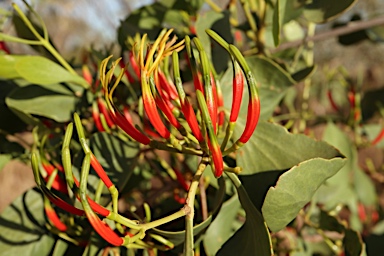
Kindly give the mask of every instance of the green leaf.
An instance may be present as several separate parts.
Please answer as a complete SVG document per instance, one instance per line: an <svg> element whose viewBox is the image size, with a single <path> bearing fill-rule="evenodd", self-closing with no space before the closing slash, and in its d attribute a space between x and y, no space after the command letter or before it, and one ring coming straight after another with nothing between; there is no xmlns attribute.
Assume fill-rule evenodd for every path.
<svg viewBox="0 0 384 256"><path fill-rule="evenodd" d="M277 0L274 8L273 19L273 26L272 30L274 42L275 46L279 45L280 41L280 35L283 19L284 21L284 14L287 0Z"/></svg>
<svg viewBox="0 0 384 256"><path fill-rule="evenodd" d="M205 30L211 28L215 22L221 20L225 17L224 13L219 13L214 11L210 11L198 16L198 18L195 23L196 33L202 44L206 53L207 53L208 58L212 59L213 57L211 53L211 41L210 37L206 34ZM228 56L228 54L224 49L222 52L223 57L224 56ZM223 36L228 34L227 33L223 35L221 33L219 34ZM224 64L228 64L226 60ZM218 47L222 48L220 46L216 45Z"/></svg>
<svg viewBox="0 0 384 256"><path fill-rule="evenodd" d="M340 222L338 218L334 216L329 215L326 211L320 210L320 215L319 226L322 230L335 231L339 233L343 233L345 230L345 226L342 224Z"/></svg>
<svg viewBox="0 0 384 256"><path fill-rule="evenodd" d="M2 170L8 162L12 159L12 155L8 154L0 154L0 173Z"/></svg>
<svg viewBox="0 0 384 256"><path fill-rule="evenodd" d="M244 224L221 248L216 255L218 256L229 255L249 255L250 251L254 253L254 255L259 255L266 256L271 255L272 246L270 242L269 232L267 228L262 215L255 207L252 203L247 194L243 186L237 187L237 189L240 202L246 213L246 219ZM222 225L227 225L230 223L226 223Z"/></svg>
<svg viewBox="0 0 384 256"><path fill-rule="evenodd" d="M296 217L299 211L309 202L316 191L325 181L336 173L345 164L345 160L341 158L327 159L315 158L303 162L281 175L275 187L271 187L267 193L262 209L263 215L270 229L275 232L280 230L283 228Z"/></svg>
<svg viewBox="0 0 384 256"><path fill-rule="evenodd" d="M346 256L360 256L363 249L363 243L361 237L359 233L353 230L349 229L348 228L345 232L345 235L343 239L343 242L345 253Z"/></svg>
<svg viewBox="0 0 384 256"><path fill-rule="evenodd" d="M382 220L377 223L375 225L372 229L371 233L375 235L383 235L384 233L384 220Z"/></svg>
<svg viewBox="0 0 384 256"><path fill-rule="evenodd" d="M292 78L296 81L301 81L307 78L312 75L315 71L317 66L309 66L311 67L307 67L298 71L293 74L292 73Z"/></svg>
<svg viewBox="0 0 384 256"><path fill-rule="evenodd" d="M306 5L303 13L305 18L309 21L317 23L323 23L335 18L352 7L358 0L340 0L336 1L332 0L313 0Z"/></svg>
<svg viewBox="0 0 384 256"><path fill-rule="evenodd" d="M302 13L304 8L303 8L305 4L305 1L297 0L288 0L290 1L286 1L285 6L283 18L283 24L284 24L293 20L297 19Z"/></svg>
<svg viewBox="0 0 384 256"><path fill-rule="evenodd" d="M260 122L250 140L241 148L237 152L237 164L243 168L241 175L247 175L265 171L278 170L285 170L306 160L318 157L329 159L342 155L336 149L324 142L316 141L304 135L298 134L291 134L283 127L277 124L265 122ZM234 131L234 138L238 138L241 134L244 128L246 122L243 118L239 118Z"/></svg>
<svg viewBox="0 0 384 256"><path fill-rule="evenodd" d="M237 195L235 195L225 202L223 204L218 214L205 233L203 241L206 254L209 255L216 255L217 252L221 247L234 233L236 231L231 223L233 223L241 207L241 205Z"/></svg>
<svg viewBox="0 0 384 256"><path fill-rule="evenodd" d="M327 181L317 192L315 198L316 202L321 203L325 210L330 210L340 203L348 206L351 213L350 222L351 227L356 230L360 230L363 228L360 220L359 222L358 210L357 206L359 201L363 202L366 205L370 205L375 204L377 197L372 181L362 173L357 164L357 151L356 147L346 134L346 133L333 123L328 123L323 135L323 140L338 148L342 154L346 156L347 161L345 166L335 175L329 179Z"/></svg>
<svg viewBox="0 0 384 256"><path fill-rule="evenodd" d="M253 56L246 59L251 70L260 86L259 93L260 93L261 111L261 118L265 120L269 118L272 114L275 108L281 100L285 94L287 89L296 83L291 77L288 72L283 69L276 63L266 58ZM243 104L242 108L246 109L246 104ZM246 102L247 97L244 97L244 102Z"/></svg>
<svg viewBox="0 0 384 256"><path fill-rule="evenodd" d="M1 65L0 74L0 78L11 79L17 78L20 77L18 73L15 68L15 63L22 58L23 58L23 56L11 55L3 54L5 55L0 55L0 67Z"/></svg>
<svg viewBox="0 0 384 256"><path fill-rule="evenodd" d="M376 188L375 185L370 177L360 168L359 168L356 163L353 174L354 182L354 187L357 194L357 196L360 202L367 206L375 206L377 202L378 196L376 192Z"/></svg>
<svg viewBox="0 0 384 256"><path fill-rule="evenodd" d="M67 95L59 94L53 91L46 89L36 85L32 85L24 87L18 88L13 91L9 95L6 99L6 103L9 108L13 109L25 114L29 114L38 115L53 119L58 122L65 122L71 120L74 109L77 102L77 98L73 96Z"/></svg>
<svg viewBox="0 0 384 256"><path fill-rule="evenodd" d="M81 85L85 88L89 87L88 83L84 79L78 75L74 75L56 63L46 58L39 56L27 56L18 59L15 63L15 68L21 77L30 82L36 84L47 85L51 84L55 84L63 82L72 82Z"/></svg>
<svg viewBox="0 0 384 256"><path fill-rule="evenodd" d="M2 255L48 255L55 243L55 239L46 234L43 202L41 193L36 189L31 189L18 198L9 206L3 211L0 217L0 250Z"/></svg>

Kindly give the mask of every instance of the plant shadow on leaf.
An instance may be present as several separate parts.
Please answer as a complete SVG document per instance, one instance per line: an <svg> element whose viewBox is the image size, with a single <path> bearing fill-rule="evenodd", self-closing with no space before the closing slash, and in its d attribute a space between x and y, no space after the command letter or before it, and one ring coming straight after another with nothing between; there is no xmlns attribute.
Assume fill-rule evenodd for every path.
<svg viewBox="0 0 384 256"><path fill-rule="evenodd" d="M218 179L219 188L216 192L216 195L211 209L212 209L208 218L198 224L194 225L193 231L195 238L203 234L210 224L215 218L221 209L222 204L225 196L225 188L226 190L225 182L223 178ZM175 231L161 230L165 228L162 225L160 228L156 228L151 231L164 237L170 241L176 246L183 245L185 238L185 230L179 231ZM184 225L180 227L182 229ZM181 222L184 223L184 220Z"/></svg>
<svg viewBox="0 0 384 256"><path fill-rule="evenodd" d="M244 224L221 248L216 255L220 256L233 255L248 255L252 252L254 255L267 256L271 255L271 247L269 233L262 215L260 211L256 209L243 186L241 186L237 189L240 202L246 213L246 219Z"/></svg>
<svg viewBox="0 0 384 256"><path fill-rule="evenodd" d="M258 173L251 175L245 175L239 176L244 188L253 204L260 212L266 195L270 187L275 185L278 179L282 174L289 169L285 170L275 170Z"/></svg>
<svg viewBox="0 0 384 256"><path fill-rule="evenodd" d="M42 87L37 85L29 85L29 86L17 88L10 93L6 99L6 103L8 107L21 112L25 114L38 115L52 119L58 122L62 122L69 121L71 117L73 111L77 100L76 97L68 95L60 94L56 92Z"/></svg>
<svg viewBox="0 0 384 256"><path fill-rule="evenodd" d="M27 249L35 243L39 243L41 238L46 235L44 211L42 195L38 189L34 188L26 192L21 196L17 198L14 202L3 211L0 217L0 248L2 252L13 251L15 246L19 247L20 252Z"/></svg>
<svg viewBox="0 0 384 256"><path fill-rule="evenodd" d="M22 120L9 109L5 103L5 100L8 95L9 94L14 90L18 88L16 84L11 81L7 80L0 80L0 84L1 88L0 93L0 120L8 120L5 122L0 122L0 129L12 134L18 132L22 131L26 129L26 126Z"/></svg>
<svg viewBox="0 0 384 256"><path fill-rule="evenodd" d="M97 133L92 136L89 141L89 145L92 151L104 169L108 176L118 189L120 191L124 190L125 187L132 175L137 162L138 145L136 143L124 141L110 134L104 132L102 133ZM90 172L88 181L89 185L88 188L91 196L94 194L100 180L93 168ZM102 205L106 205L110 202L111 198L109 194L108 189L104 186L102 197L100 202ZM76 154L74 161L75 170L76 168L81 166L84 157L84 153L83 152Z"/></svg>

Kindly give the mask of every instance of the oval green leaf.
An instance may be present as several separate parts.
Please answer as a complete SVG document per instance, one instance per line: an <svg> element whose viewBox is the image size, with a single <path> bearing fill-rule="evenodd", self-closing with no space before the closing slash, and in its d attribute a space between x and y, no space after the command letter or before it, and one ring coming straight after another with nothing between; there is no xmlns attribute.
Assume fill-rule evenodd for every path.
<svg viewBox="0 0 384 256"><path fill-rule="evenodd" d="M241 148L237 152L237 164L243 168L241 175L247 175L265 171L278 170L286 170L306 160L318 157L329 159L339 156L342 156L339 151L325 142L316 141L302 134L291 134L283 127L277 124L265 122L260 122L250 140ZM234 137L238 138L241 134L244 128L246 122L243 118L239 118L234 131Z"/></svg>
<svg viewBox="0 0 384 256"><path fill-rule="evenodd" d="M89 87L88 83L81 77L77 75L71 73L56 63L46 58L39 56L26 56L19 59L15 62L15 68L19 75L26 80L32 83L37 84L44 85L55 84L63 82L72 82L80 85L85 88Z"/></svg>
<svg viewBox="0 0 384 256"><path fill-rule="evenodd" d="M306 5L303 13L305 18L309 21L317 23L323 23L335 18L353 6L358 0L340 0L336 1L332 0L313 0L308 4Z"/></svg>
<svg viewBox="0 0 384 256"><path fill-rule="evenodd" d="M315 158L301 163L288 171L281 175L275 187L271 187L268 191L262 208L263 215L269 227L272 231L276 232L282 229L295 218L301 209L309 202L316 191L326 180L338 172L342 168L345 163L345 159L340 158L328 159Z"/></svg>
<svg viewBox="0 0 384 256"><path fill-rule="evenodd" d="M54 120L58 122L65 122L71 120L74 109L77 102L77 98L73 96L60 94L36 85L29 85L31 86L22 87L15 89L5 100L8 107L16 110L25 114L31 114L43 116Z"/></svg>
<svg viewBox="0 0 384 256"><path fill-rule="evenodd" d="M20 77L18 72L17 72L15 68L15 63L20 59L24 57L22 56L13 55L9 55L3 54L5 55L0 55L0 68L1 66L0 73L0 78L8 79L12 79Z"/></svg>

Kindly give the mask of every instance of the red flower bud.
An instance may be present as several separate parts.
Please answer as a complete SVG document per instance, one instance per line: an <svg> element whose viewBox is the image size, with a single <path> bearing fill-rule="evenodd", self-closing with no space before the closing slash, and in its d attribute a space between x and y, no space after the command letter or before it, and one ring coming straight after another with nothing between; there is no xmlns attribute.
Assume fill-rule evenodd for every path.
<svg viewBox="0 0 384 256"><path fill-rule="evenodd" d="M105 104L106 104L104 100L103 99L99 97L97 100L98 107L101 113L103 114L108 126L111 128L115 125L111 118L110 113L107 109Z"/></svg>
<svg viewBox="0 0 384 256"><path fill-rule="evenodd" d="M118 236L107 224L100 220L100 219L96 214L91 211L86 211L86 215L90 223L97 233L104 239L111 244L115 246L120 246L124 243L124 239Z"/></svg>
<svg viewBox="0 0 384 256"><path fill-rule="evenodd" d="M373 145L375 145L379 143L384 137L384 127L380 132L371 143Z"/></svg>
<svg viewBox="0 0 384 256"><path fill-rule="evenodd" d="M230 122L236 122L237 120L241 104L243 95L244 83L244 78L241 70L237 62L234 62L233 86L233 95L232 106L230 116Z"/></svg>
<svg viewBox="0 0 384 256"><path fill-rule="evenodd" d="M49 201L45 201L48 199L45 199L44 205L44 209L47 216L47 217L54 227L56 227L59 231L64 232L67 230L67 226L62 222L55 211L49 203Z"/></svg>
<svg viewBox="0 0 384 256"><path fill-rule="evenodd" d="M92 105L92 115L94 123L96 127L99 132L104 132L105 130L102 124L100 119L100 115L98 107L96 102L94 101Z"/></svg>

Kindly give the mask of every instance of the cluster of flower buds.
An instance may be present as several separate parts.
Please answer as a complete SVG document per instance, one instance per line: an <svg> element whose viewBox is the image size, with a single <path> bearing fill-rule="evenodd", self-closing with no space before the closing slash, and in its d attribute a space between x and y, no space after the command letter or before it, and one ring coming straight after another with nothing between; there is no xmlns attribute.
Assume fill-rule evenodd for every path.
<svg viewBox="0 0 384 256"><path fill-rule="evenodd" d="M96 101L92 107L95 124L99 131L107 131L111 129L121 129L133 140L153 148L174 152L198 155L205 158L213 167L215 177L220 177L224 169L223 156L236 150L249 140L257 125L260 109L256 82L245 60L237 48L227 43L212 31L208 31L209 35L231 54L233 66L233 96L232 107L228 121L225 120L221 90L213 65L209 63L208 58L198 38L192 40L188 37L178 43L175 37L169 40L172 30L164 30L151 45L144 34L135 50L130 51L130 64L140 85L141 93L143 128L135 123L128 108L116 105L116 88L124 76L134 81L135 77L127 71L126 66L120 66L120 59L113 62L107 72L107 68L110 57L101 62L100 69L100 81L104 98L95 91ZM128 246L134 243L144 243L143 239L146 231L162 224L186 215L189 211L187 206L177 212L160 220L144 223L128 219L118 213L118 191L93 153L87 143L80 117L75 112L74 122L67 125L62 147L62 165L52 162L53 157L47 157L44 148L45 138L40 141L35 129L35 146L32 151L32 165L36 183L44 195L44 205L47 218L56 232L62 235L73 229L68 227L73 221L66 221L65 216L60 218L51 204L66 211L71 217L78 216L86 217L93 228L101 237L114 246ZM89 170L95 170L101 184L107 188L111 196L112 206L110 210L97 202L103 186L99 186L94 199L89 196L87 187ZM192 70L196 99L188 97L184 89L179 67L179 52L186 47L188 67ZM247 81L249 96L247 121L243 132L240 137L233 140L232 135L241 104L245 80ZM76 127L78 137L85 156L82 165L79 179L73 174L70 147L74 126ZM113 221L120 235L104 222L100 217ZM172 244L165 239L157 238L166 249L172 248ZM83 75L92 84L90 72L83 68ZM173 73L168 70L170 56L172 60ZM188 190L189 186L181 178L183 188ZM78 200L83 208L77 207L73 200ZM117 67L121 68L120 73L114 71ZM231 140L233 145L227 146Z"/></svg>
<svg viewBox="0 0 384 256"><path fill-rule="evenodd" d="M260 113L260 104L256 80L241 53L234 45L229 44L212 30L206 30L209 36L227 50L231 57L233 66L233 93L232 106L228 120L226 123L223 107L223 99L219 81L216 73L199 39L196 37L191 40L187 35L184 40L177 42L176 37L170 37L172 30L163 30L153 43L149 43L145 34L129 53L129 64L132 68L141 86L141 96L144 112L142 116L144 128L134 123L130 113L127 109L122 109L114 102L115 90L125 74L129 80L135 79L121 63L121 59L115 60L107 71L107 67L111 56L102 62L100 68L100 80L103 88L105 101L108 107L110 116L113 122L134 140L152 147L177 152L194 154L209 158L216 177L220 177L224 169L223 156L237 150L249 140L257 125ZM179 66L180 50L186 49L187 62L192 74L197 106L194 108L194 99L187 96L181 79ZM239 114L245 81L247 82L249 97L247 118L243 133L239 138L232 138L234 128ZM117 76L115 70L118 66L123 68ZM173 70L169 68L170 57L172 61ZM225 137L219 144L219 137ZM232 145L228 146L229 141L233 141Z"/></svg>
<svg viewBox="0 0 384 256"><path fill-rule="evenodd" d="M45 154L43 149L44 145L40 143L36 132L34 132L36 144L32 152L31 161L36 184L44 195L44 206L47 218L55 231L59 234L70 240L79 243L78 239L72 239L67 237L65 233L68 229L65 221L60 218L51 204L65 211L71 216L81 216L86 217L93 228L101 237L114 246L119 246L131 244L144 237L146 231L152 227L146 223L140 225L138 221L129 220L118 213L118 191L108 176L100 163L92 152L87 144L80 118L77 114L74 114L74 119L77 132L83 150L85 155L81 169L80 179L77 179L72 170L71 156L70 151L70 144L74 128L72 123L68 124L62 147L62 165L56 164L52 164L45 158ZM98 203L97 195L94 200L89 196L87 191L88 175L91 168L95 171L101 181L108 189L111 195L112 201L112 208L111 210ZM125 234L122 238L111 227L101 220L99 216L115 221L120 233ZM83 207L79 208L72 203L69 204L72 193ZM132 233L127 231L127 229L133 229ZM69 188L73 192L69 194ZM39 151L37 147L41 147ZM59 171L62 175L58 175Z"/></svg>

